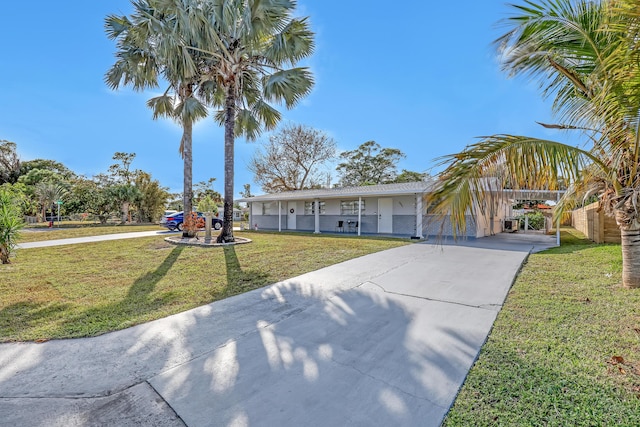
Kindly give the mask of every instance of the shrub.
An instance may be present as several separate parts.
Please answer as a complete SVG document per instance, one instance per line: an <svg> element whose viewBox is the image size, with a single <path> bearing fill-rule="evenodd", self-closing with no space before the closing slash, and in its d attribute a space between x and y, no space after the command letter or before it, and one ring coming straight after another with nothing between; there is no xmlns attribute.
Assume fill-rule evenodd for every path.
<svg viewBox="0 0 640 427"><path fill-rule="evenodd" d="M24 226L24 222L22 216L22 211L20 202L15 194L4 188L0 188L0 263L5 264L10 263L9 258L16 246L20 231Z"/></svg>
<svg viewBox="0 0 640 427"><path fill-rule="evenodd" d="M218 213L218 207L214 200L211 198L212 197L208 195L205 197L199 202L197 207L198 211L203 212L212 212L215 217Z"/></svg>
<svg viewBox="0 0 640 427"><path fill-rule="evenodd" d="M195 236L198 230L205 227L205 223L203 218L199 217L196 212L190 212L184 214L183 228L187 235L191 237Z"/></svg>
<svg viewBox="0 0 640 427"><path fill-rule="evenodd" d="M525 222L525 217L529 218L528 219L529 228L536 230L544 229L545 225L545 218L543 214L538 211L533 212L529 212L516 218L520 221L520 225L523 229Z"/></svg>

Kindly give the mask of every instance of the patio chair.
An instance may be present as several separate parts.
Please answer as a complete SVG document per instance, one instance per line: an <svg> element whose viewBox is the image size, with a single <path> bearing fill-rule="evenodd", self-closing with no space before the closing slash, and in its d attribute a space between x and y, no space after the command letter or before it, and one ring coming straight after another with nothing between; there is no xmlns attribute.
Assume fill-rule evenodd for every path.
<svg viewBox="0 0 640 427"><path fill-rule="evenodd" d="M338 220L340 221L337 221L336 230L334 231L340 232L344 232L344 221L342 220Z"/></svg>

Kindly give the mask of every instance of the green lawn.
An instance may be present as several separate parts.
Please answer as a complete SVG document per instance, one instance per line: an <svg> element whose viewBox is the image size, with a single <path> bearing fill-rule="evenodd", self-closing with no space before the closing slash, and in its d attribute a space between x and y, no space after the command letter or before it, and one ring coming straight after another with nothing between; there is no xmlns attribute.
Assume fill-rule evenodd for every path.
<svg viewBox="0 0 640 427"><path fill-rule="evenodd" d="M92 224L90 225L68 224L63 223L64 226L59 228L57 226L52 228L42 227L23 229L20 234L19 244L20 243L81 237L110 234L157 230L158 232L167 229L156 224L132 225L106 225Z"/></svg>
<svg viewBox="0 0 640 427"><path fill-rule="evenodd" d="M444 426L640 426L640 290L626 290L621 287L621 254L619 245L596 245L584 240L573 230L562 235L563 246L530 256L512 289L490 335L445 422Z"/></svg>
<svg viewBox="0 0 640 427"><path fill-rule="evenodd" d="M0 266L0 342L92 336L160 318L359 256L407 244L408 240L362 238L300 234L237 232L237 236L244 235L252 239L253 243L223 248L210 248L177 246L166 243L162 236L43 248L18 250L12 264Z"/></svg>

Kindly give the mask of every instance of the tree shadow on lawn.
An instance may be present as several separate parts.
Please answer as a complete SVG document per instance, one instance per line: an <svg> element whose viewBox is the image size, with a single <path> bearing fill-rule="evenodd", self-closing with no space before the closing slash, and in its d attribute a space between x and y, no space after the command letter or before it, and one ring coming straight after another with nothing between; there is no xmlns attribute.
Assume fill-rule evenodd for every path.
<svg viewBox="0 0 640 427"><path fill-rule="evenodd" d="M226 267L227 284L225 296L229 296L239 294L268 284L273 283L268 273L255 269L243 269L238 258L235 247L232 245L223 247Z"/></svg>
<svg viewBox="0 0 640 427"><path fill-rule="evenodd" d="M99 335L106 331L122 329L148 320L144 316L170 303L176 297L169 293L150 298L157 285L171 270L183 251L185 246L176 246L155 270L147 272L136 279L129 289L126 296L120 301L86 309L70 315L69 312L74 308L72 303L49 303L19 302L0 310L0 335L0 339L19 336L39 324L45 325L42 339L51 336L62 337ZM255 269L242 268L234 247L229 246L223 248L225 258L227 283L220 298L224 298L242 293L274 282L269 274Z"/></svg>
<svg viewBox="0 0 640 427"><path fill-rule="evenodd" d="M172 295L160 296L150 298L151 293L155 290L156 286L167 274L171 270L183 251L185 246L176 246L155 270L148 272L136 279L129 289L125 298L118 302L90 308L70 317L61 327L62 330L69 330L69 325L77 325L83 328L82 335L89 336L104 333L105 329L110 330L120 329L146 321L140 318L156 310L170 301Z"/></svg>
<svg viewBox="0 0 640 427"><path fill-rule="evenodd" d="M107 330L121 329L141 322L140 318L149 313L168 303L171 296L159 296L155 298L148 298L156 286L167 274L172 268L184 249L181 245L172 250L155 270L148 272L136 279L129 289L125 298L118 302L103 305L86 309L71 315L67 314L74 304L66 303L38 303L20 302L7 307L0 311L0 319L9 319L0 324L0 337L16 336L40 323L44 326L46 336L54 336L65 337L81 335L90 336L103 333Z"/></svg>
<svg viewBox="0 0 640 427"><path fill-rule="evenodd" d="M65 312L73 305L68 303L41 303L21 301L3 308L0 312L0 341L12 337L19 336L36 325L43 323L55 322L56 319L62 319Z"/></svg>

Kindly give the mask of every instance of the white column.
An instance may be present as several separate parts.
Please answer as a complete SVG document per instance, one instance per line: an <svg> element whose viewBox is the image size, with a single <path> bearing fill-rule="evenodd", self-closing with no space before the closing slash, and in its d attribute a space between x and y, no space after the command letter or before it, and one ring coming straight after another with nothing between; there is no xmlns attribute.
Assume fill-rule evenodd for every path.
<svg viewBox="0 0 640 427"><path fill-rule="evenodd" d="M281 201L278 201L278 231L280 232L282 231L281 224L281 213L282 209L281 205Z"/></svg>
<svg viewBox="0 0 640 427"><path fill-rule="evenodd" d="M560 246L561 242L560 241L560 219L558 216L556 227L556 240L557 246ZM558 202L560 197L560 193L558 190L556 200Z"/></svg>
<svg viewBox="0 0 640 427"><path fill-rule="evenodd" d="M358 223L357 232L359 237L361 234L362 223L361 220L361 208L362 198L363 197L359 196L358 202Z"/></svg>
<svg viewBox="0 0 640 427"><path fill-rule="evenodd" d="M423 227L423 205L422 194L418 193L416 196L416 236L423 240L424 236L422 233Z"/></svg>
<svg viewBox="0 0 640 427"><path fill-rule="evenodd" d="M249 223L248 228L250 231L253 227L253 223L252 204L251 202L248 203L249 213Z"/></svg>
<svg viewBox="0 0 640 427"><path fill-rule="evenodd" d="M314 201L315 209L314 208L315 214L315 229L314 234L319 234L320 232L319 210L320 208L319 203L319 199L315 199Z"/></svg>

